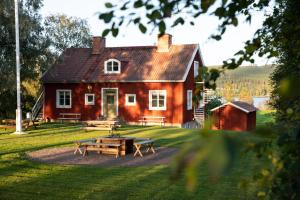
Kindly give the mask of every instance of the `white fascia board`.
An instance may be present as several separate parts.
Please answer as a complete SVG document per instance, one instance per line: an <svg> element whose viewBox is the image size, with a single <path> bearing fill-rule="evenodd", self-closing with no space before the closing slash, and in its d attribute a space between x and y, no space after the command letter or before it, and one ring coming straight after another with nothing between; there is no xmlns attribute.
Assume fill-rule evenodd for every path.
<svg viewBox="0 0 300 200"><path fill-rule="evenodd" d="M201 54L199 45L197 45L188 64L186 68L185 74L184 75L182 79L183 82L185 82L189 72L192 66L193 66L193 62L195 57L198 52L201 60L201 64L204 65L203 62L202 56ZM202 66L198 65L200 66L198 67L204 67Z"/></svg>
<svg viewBox="0 0 300 200"><path fill-rule="evenodd" d="M225 104L224 104L210 110L211 111L213 111L218 109L227 105L231 105L236 108L241 110L247 113L249 113L249 111L245 109L230 102L229 102Z"/></svg>

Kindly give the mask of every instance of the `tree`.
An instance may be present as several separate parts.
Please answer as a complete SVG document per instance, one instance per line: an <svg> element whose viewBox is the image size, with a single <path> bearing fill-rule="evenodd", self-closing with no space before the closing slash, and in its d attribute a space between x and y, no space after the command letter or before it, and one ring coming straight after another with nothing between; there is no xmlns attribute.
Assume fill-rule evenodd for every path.
<svg viewBox="0 0 300 200"><path fill-rule="evenodd" d="M215 97L208 102L206 106L205 111L206 116L210 116L211 114L211 109L213 109L221 105L222 105L221 99L222 98L217 96Z"/></svg>
<svg viewBox="0 0 300 200"><path fill-rule="evenodd" d="M42 2L38 0L25 0L20 3L19 15L20 17L20 43L21 55L20 59L21 67L21 79L24 81L35 79L39 72L39 68L45 60L44 53L48 47L47 41L43 35L43 29L41 23L42 19L38 12L42 5ZM16 95L15 46L14 14L14 1L0 1L0 25L1 29L0 40L0 72L1 76L0 89L0 117L6 118L9 117L14 117L16 106ZM22 95L23 100L27 96L27 92L23 86L22 87L23 92ZM22 106L24 109L24 104Z"/></svg>
<svg viewBox="0 0 300 200"><path fill-rule="evenodd" d="M39 12L42 5L42 0L25 0L20 2L19 16L20 24L21 75L22 93L22 110L26 112L30 111L41 88L39 79L44 71L45 71L56 62L58 57L66 47L89 47L91 43L90 31L86 21L78 18L68 17L64 15L55 15L47 17L43 25L41 16ZM1 77L0 88L0 118L15 118L16 103L15 48L14 11L14 1L0 1L0 25L1 29L0 40L0 73Z"/></svg>
<svg viewBox="0 0 300 200"><path fill-rule="evenodd" d="M86 20L75 17L69 17L63 14L61 15L51 15L46 18L44 23L45 27L45 34L51 42L51 49L56 55L60 55L66 48L75 47L91 47L91 35L90 30L88 24Z"/></svg>
<svg viewBox="0 0 300 200"><path fill-rule="evenodd" d="M231 25L238 26L241 17L250 23L253 11L263 11L270 6L263 24L263 27L256 31L255 35L245 43L245 47L234 55L235 57L224 62L223 69L235 69L245 61L254 62L253 55L258 54L258 56L274 57L278 58L276 70L271 77L273 89L272 92L272 105L276 110L276 124L264 134L273 132L275 126L277 131L276 148L267 148L272 145L257 146L254 150L258 152L271 160L272 164L269 169L265 169L258 179L263 184L256 196L261 198L276 199L300 199L300 140L300 94L299 90L300 80L300 19L300 2L297 0L251 0L247 1L241 0L224 0L220 1L210 0L158 0L154 1L141 0L125 1L120 4L114 5L110 3L105 4L109 11L100 14L99 18L111 26L103 31L104 36L110 33L114 36L118 35L120 27L124 24L132 23L136 25L142 33L146 33L150 29L158 28L160 34L166 33L167 21L171 21L172 27L189 22L192 26L199 16L209 11L211 15L218 17L220 24L217 33L212 35L213 39L220 40L225 32L227 27ZM213 159L213 152L209 150L209 142L213 143L210 139L207 128L202 131L202 138L190 144L190 146L184 148L183 152L178 158L178 164L175 170L176 175L184 169L190 170L186 173L190 186L195 182L195 176L196 166L206 158L210 160ZM211 77L218 77L219 71L217 70L212 72ZM228 166L228 162L219 163L215 160L216 163ZM228 144L228 139L224 138L223 144ZM222 149L228 149L230 153L230 147ZM191 152L194 152L188 156L186 155ZM203 143L203 139L208 140ZM211 79L214 84L215 80Z"/></svg>

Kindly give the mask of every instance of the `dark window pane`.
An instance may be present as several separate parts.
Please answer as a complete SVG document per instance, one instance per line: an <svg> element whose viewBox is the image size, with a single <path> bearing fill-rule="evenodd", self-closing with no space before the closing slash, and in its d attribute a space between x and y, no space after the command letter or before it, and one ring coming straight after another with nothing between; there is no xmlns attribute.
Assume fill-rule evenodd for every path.
<svg viewBox="0 0 300 200"><path fill-rule="evenodd" d="M152 107L157 107L157 100L153 100L152 98Z"/></svg>
<svg viewBox="0 0 300 200"><path fill-rule="evenodd" d="M110 95L108 96L107 97L107 103L110 104L114 104L114 96Z"/></svg>
<svg viewBox="0 0 300 200"><path fill-rule="evenodd" d="M107 65L107 71L112 71L112 61L110 62L108 62Z"/></svg>
<svg viewBox="0 0 300 200"><path fill-rule="evenodd" d="M164 100L164 97L166 97L162 94L159 95L159 100Z"/></svg>
<svg viewBox="0 0 300 200"><path fill-rule="evenodd" d="M87 98L88 102L92 103L94 100L94 96L92 95L88 95Z"/></svg>
<svg viewBox="0 0 300 200"><path fill-rule="evenodd" d="M59 98L62 99L64 98L64 92L59 92Z"/></svg>
<svg viewBox="0 0 300 200"><path fill-rule="evenodd" d="M157 96L158 98L157 94L152 94L152 100L157 100Z"/></svg>
<svg viewBox="0 0 300 200"><path fill-rule="evenodd" d="M59 101L59 105L64 105L64 98L60 98Z"/></svg>
<svg viewBox="0 0 300 200"><path fill-rule="evenodd" d="M134 103L135 101L135 100L134 96L129 96L128 99L129 104L130 103Z"/></svg>
<svg viewBox="0 0 300 200"><path fill-rule="evenodd" d="M160 98L159 103L159 107L164 107L164 100L161 100Z"/></svg>
<svg viewBox="0 0 300 200"><path fill-rule="evenodd" d="M65 105L68 106L70 105L70 100L71 99L67 98L65 100Z"/></svg>
<svg viewBox="0 0 300 200"><path fill-rule="evenodd" d="M113 71L118 71L119 70L119 66L117 62L113 62Z"/></svg>

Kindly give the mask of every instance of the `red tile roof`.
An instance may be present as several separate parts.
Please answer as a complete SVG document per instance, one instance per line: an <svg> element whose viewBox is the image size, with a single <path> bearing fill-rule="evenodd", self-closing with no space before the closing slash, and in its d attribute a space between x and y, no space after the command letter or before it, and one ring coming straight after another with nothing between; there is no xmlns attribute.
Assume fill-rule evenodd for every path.
<svg viewBox="0 0 300 200"><path fill-rule="evenodd" d="M107 47L99 54L92 54L92 48L69 48L63 53L61 62L50 68L44 75L42 79L43 83L78 82L106 82L155 81L183 81L186 71L194 53L198 49L198 45L194 44L188 45L172 45L169 50L169 52L157 52L157 46L127 47ZM112 58L121 61L121 74L104 74L104 62Z"/></svg>

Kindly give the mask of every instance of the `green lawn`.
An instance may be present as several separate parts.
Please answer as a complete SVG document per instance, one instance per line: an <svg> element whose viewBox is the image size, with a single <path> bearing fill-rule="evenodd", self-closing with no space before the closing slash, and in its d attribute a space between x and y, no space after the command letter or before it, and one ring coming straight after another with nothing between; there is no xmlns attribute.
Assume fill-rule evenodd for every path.
<svg viewBox="0 0 300 200"><path fill-rule="evenodd" d="M90 138L107 134L107 132L100 133L95 131L85 132L76 124L43 124L36 130L29 130L27 135L18 136L9 134L12 130L5 131L0 129L0 199L95 199L165 199L208 199L212 200L227 199L249 199L249 194L254 188L243 190L238 187L240 181L250 177L261 165L252 154L243 154L235 164L234 168L230 173L223 177L218 181L212 181L208 175L206 165L199 167L198 187L196 191L191 193L186 191L185 182L183 178L175 182L170 182L170 169L167 165L162 165L138 167L120 167L108 168L88 166L80 166L45 164L29 161L25 156L25 152L44 148L62 146L70 146L74 140ZM150 137L156 139L156 144L160 146L178 147L196 137L199 131L167 127L168 128L152 127L137 127L131 126L122 128L119 132L122 135L137 137ZM262 112L262 116L258 116L258 121L266 118ZM233 135L240 133L228 133Z"/></svg>

